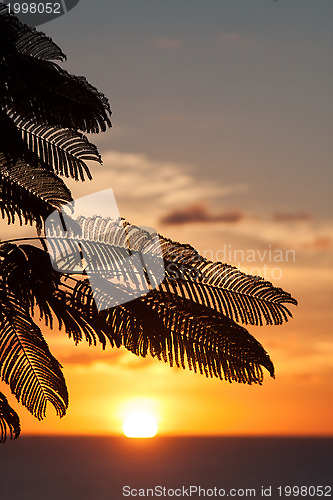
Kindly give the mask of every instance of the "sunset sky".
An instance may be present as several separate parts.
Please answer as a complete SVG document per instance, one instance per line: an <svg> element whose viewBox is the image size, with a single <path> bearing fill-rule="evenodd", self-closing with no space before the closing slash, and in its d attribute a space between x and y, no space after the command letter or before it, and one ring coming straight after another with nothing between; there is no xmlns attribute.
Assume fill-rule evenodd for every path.
<svg viewBox="0 0 333 500"><path fill-rule="evenodd" d="M191 244L209 259L225 261L251 274L259 274L293 294L300 304L291 308L294 319L280 327L248 327L269 353L276 369L276 380L271 379L266 371L263 386L245 386L218 380L170 367L154 359L140 359L123 349L102 351L100 347L77 346L62 332L46 332L50 350L62 364L70 395L69 413L59 421L50 405L45 421L38 422L10 396L10 402L20 415L23 433L90 434L119 434L126 414L131 410L146 409L156 416L161 434L278 435L333 435L333 404L332 259L333 255L332 178L333 87L332 80L333 0L167 0L127 0L90 2L81 0L76 8L64 16L39 27L59 44L69 59L63 66L72 73L84 76L110 99L113 128L105 134L89 138L99 146L104 165L92 165L93 181L82 185L69 181L75 197L113 187L121 216L134 223L153 227L165 236ZM28 229L15 227L9 229L2 223L1 238L27 236ZM2 382L1 388L9 397L9 391Z"/></svg>

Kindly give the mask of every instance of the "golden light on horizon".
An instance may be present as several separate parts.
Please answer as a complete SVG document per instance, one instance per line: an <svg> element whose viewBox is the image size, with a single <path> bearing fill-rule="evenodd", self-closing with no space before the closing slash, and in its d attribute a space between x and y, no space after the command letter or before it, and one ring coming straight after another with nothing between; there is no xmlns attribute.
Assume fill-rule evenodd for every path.
<svg viewBox="0 0 333 500"><path fill-rule="evenodd" d="M123 431L126 437L133 438L152 438L157 434L158 428L156 420L153 415L147 412L143 411L134 411L129 414L126 418L123 425Z"/></svg>

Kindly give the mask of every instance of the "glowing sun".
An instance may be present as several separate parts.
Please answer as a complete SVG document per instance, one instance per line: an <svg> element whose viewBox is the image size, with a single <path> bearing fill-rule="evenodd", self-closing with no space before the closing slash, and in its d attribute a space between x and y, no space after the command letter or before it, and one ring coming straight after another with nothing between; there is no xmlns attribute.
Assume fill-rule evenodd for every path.
<svg viewBox="0 0 333 500"><path fill-rule="evenodd" d="M157 432L158 428L157 423L154 417L149 413L142 411L136 411L129 414L125 420L123 426L123 431L126 437L133 438L150 438L155 436Z"/></svg>

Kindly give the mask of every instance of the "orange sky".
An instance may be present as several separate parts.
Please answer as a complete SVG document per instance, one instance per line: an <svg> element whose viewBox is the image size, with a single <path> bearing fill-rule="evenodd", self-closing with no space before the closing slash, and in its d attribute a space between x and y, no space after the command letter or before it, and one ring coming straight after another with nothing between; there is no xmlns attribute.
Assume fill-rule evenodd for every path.
<svg viewBox="0 0 333 500"><path fill-rule="evenodd" d="M186 2L160 2L159 9L151 9L151 2L143 1L132 4L130 14L127 2L102 2L97 10L93 2L81 2L68 14L43 26L43 30L57 42L68 56L65 68L72 73L84 75L109 97L113 111L113 129L91 140L99 145L105 165L92 167L94 181L83 185L69 182L75 198L112 186L121 216L135 224L153 227L166 236L194 246L207 257L222 258L223 249L232 249L226 261L251 273L260 274L294 295L300 305L290 308L295 318L280 327L248 327L269 353L276 369L276 380L271 379L267 373L262 386L247 386L216 380L168 366L156 360L138 358L122 349L105 351L82 344L77 347L63 332L46 332L50 350L62 364L70 395L68 414L60 421L49 406L47 418L40 423L13 399L3 382L1 388L20 415L23 433L90 434L119 434L126 414L130 409L147 409L157 416L160 434L333 435L333 340L332 336L333 230L331 191L332 163L331 2L307 2L296 0L292 2L249 1L217 2L208 10L200 0L191 0L191 17ZM9 227L1 223L1 238L26 236L35 232L25 228ZM282 263L269 259L268 250L281 251ZM256 262L247 260L247 251L256 252ZM286 260L290 249L296 257Z"/></svg>
<svg viewBox="0 0 333 500"><path fill-rule="evenodd" d="M120 434L123 421L129 410L142 409L150 411L157 417L160 434L222 434L331 435L333 431L332 367L333 343L331 337L332 314L330 309L332 274L327 268L332 248L308 248L305 242L316 239L317 230L311 222L281 223L258 220L247 220L229 226L213 223L157 228L166 234L201 247L201 251L222 249L220 242L228 238L230 248L256 249L250 235L260 232L263 239L265 234L289 235L290 248L295 248L295 262L273 263L254 263L262 269L266 264L266 273L270 273L273 265L283 276L274 283L290 291L299 301L299 306L292 308L294 318L282 326L264 327L249 327L249 331L261 342L269 353L276 369L276 379L271 379L266 371L263 386L249 386L206 378L201 375L168 366L152 358L140 359L123 349L102 351L100 347L88 347L84 342L77 346L61 332L45 332L51 351L62 363L70 395L69 413L61 420L54 416L50 406L47 419L40 423L11 398L13 404L21 416L23 433L90 434ZM241 238L242 248L235 243ZM244 262L241 266L254 265ZM143 223L152 222L143 218Z"/></svg>

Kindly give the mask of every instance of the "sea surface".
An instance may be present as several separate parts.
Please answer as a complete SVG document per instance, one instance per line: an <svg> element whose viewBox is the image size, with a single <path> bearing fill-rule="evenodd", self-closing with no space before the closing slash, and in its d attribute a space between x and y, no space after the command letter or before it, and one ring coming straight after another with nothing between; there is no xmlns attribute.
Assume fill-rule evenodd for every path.
<svg viewBox="0 0 333 500"><path fill-rule="evenodd" d="M23 437L0 446L0 500L121 500L127 498L252 498L333 498L333 438L255 438L233 437L159 437L151 439L129 439L121 437Z"/></svg>

